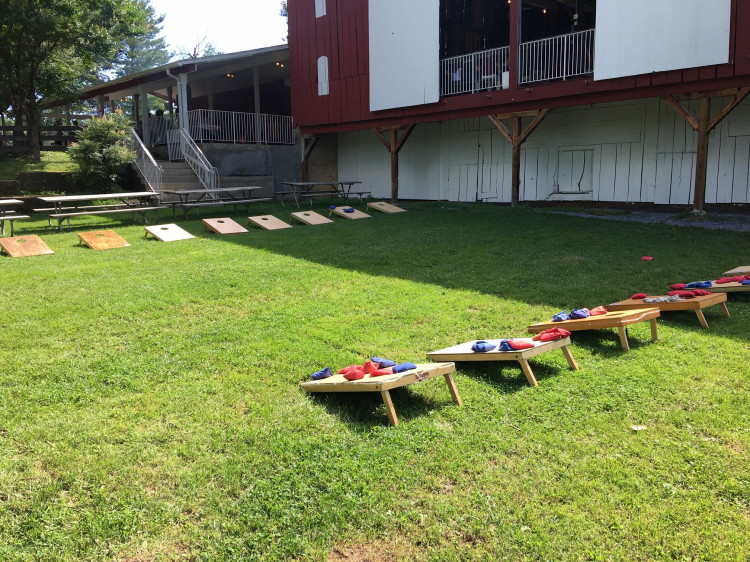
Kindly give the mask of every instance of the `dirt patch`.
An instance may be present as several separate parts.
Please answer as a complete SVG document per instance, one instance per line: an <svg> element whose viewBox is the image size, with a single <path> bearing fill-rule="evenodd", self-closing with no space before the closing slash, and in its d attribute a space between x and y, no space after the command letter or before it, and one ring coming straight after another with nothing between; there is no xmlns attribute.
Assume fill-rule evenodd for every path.
<svg viewBox="0 0 750 562"><path fill-rule="evenodd" d="M335 546L328 555L327 562L399 562L415 559L415 552L411 544L400 538L393 540L374 541L372 542L352 545L344 544Z"/></svg>

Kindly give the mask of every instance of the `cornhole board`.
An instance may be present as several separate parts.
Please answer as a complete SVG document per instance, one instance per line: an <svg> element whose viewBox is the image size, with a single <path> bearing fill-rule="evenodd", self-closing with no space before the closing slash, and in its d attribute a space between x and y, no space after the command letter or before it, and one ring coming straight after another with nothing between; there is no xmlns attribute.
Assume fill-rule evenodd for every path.
<svg viewBox="0 0 750 562"><path fill-rule="evenodd" d="M220 218L211 218L201 219L204 226L204 230L209 229L218 234L224 235L248 233L249 231L231 218L225 217Z"/></svg>
<svg viewBox="0 0 750 562"><path fill-rule="evenodd" d="M386 202L380 201L382 202L368 202L366 206L366 210L372 208L383 212L389 214L406 212L406 210L395 205Z"/></svg>
<svg viewBox="0 0 750 562"><path fill-rule="evenodd" d="M348 219L355 219L370 218L370 215L353 208L349 206L343 206L331 208L329 214L334 213L340 216L344 217ZM353 209L353 212L344 212L344 209Z"/></svg>
<svg viewBox="0 0 750 562"><path fill-rule="evenodd" d="M724 273L723 275L731 277L737 275L743 275L750 274L750 265L743 266L739 266L735 268Z"/></svg>
<svg viewBox="0 0 750 562"><path fill-rule="evenodd" d="M260 215L258 216L254 216L248 217L248 225L253 224L267 230L272 230L292 228L293 226L272 215Z"/></svg>
<svg viewBox="0 0 750 562"><path fill-rule="evenodd" d="M21 236L0 238L0 245L5 252L12 257L24 257L55 254L37 235L29 235L27 236Z"/></svg>
<svg viewBox="0 0 750 562"><path fill-rule="evenodd" d="M750 285L744 285L741 283L735 282L730 283L720 284L713 283L711 287L708 287L704 290L714 293L741 292L750 292Z"/></svg>
<svg viewBox="0 0 750 562"><path fill-rule="evenodd" d="M332 223L334 222L330 219L325 217L316 212L312 211L300 211L291 213L292 220L296 219L298 221L308 225L316 225Z"/></svg>
<svg viewBox="0 0 750 562"><path fill-rule="evenodd" d="M102 231L94 231L79 233L79 243L83 243L90 248L96 250L104 250L131 246L113 230L104 230Z"/></svg>
<svg viewBox="0 0 750 562"><path fill-rule="evenodd" d="M443 375L453 400L460 406L462 402L451 374L455 371L455 364L451 362L445 363L417 364L416 368L397 374L374 377L367 375L360 380L349 381L339 374L317 381L300 382L300 386L308 392L380 392L386 407L387 416L393 426L398 425L398 419L389 393L391 389L405 386Z"/></svg>
<svg viewBox="0 0 750 562"><path fill-rule="evenodd" d="M606 305L608 311L637 309L646 306L659 308L660 312L671 311L695 311L697 317L700 323L704 328L709 328L702 309L711 306L718 305L725 317L730 317L726 304L727 297L725 293L716 293L709 295L703 295L692 298L674 302L660 302L648 303L643 301L643 299L627 299Z"/></svg>
<svg viewBox="0 0 750 562"><path fill-rule="evenodd" d="M564 328L569 331L593 330L611 328L617 328L622 348L626 351L630 349L627 337L626 326L640 322L649 321L651 325L651 334L653 342L658 339L658 331L656 320L660 315L659 309L654 307L648 308L643 304L641 308L629 310L609 311L605 314L591 317L558 322L548 321L530 325L526 328L529 333L538 333L554 327Z"/></svg>
<svg viewBox="0 0 750 562"><path fill-rule="evenodd" d="M146 238L150 234L158 240L165 242L171 242L196 238L194 236L175 224L165 224L161 225L145 226L145 234Z"/></svg>
<svg viewBox="0 0 750 562"><path fill-rule="evenodd" d="M530 358L555 349L561 349L571 369L580 370L569 349L570 338L566 337L558 340L547 342L534 341L530 338L513 338L514 340L532 343L535 347L521 350L505 351L498 350L501 340L481 340L498 346L493 350L486 352L476 352L471 349L477 340L470 341L447 348L428 353L427 356L431 359L439 361L464 361L468 362L481 361L518 361L529 384L538 387L538 383L528 362Z"/></svg>

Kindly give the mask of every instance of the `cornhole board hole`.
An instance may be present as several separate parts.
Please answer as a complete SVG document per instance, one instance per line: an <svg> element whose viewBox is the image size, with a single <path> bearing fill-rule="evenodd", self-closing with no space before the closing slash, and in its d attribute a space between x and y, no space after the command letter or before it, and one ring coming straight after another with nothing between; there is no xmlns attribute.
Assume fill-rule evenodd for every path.
<svg viewBox="0 0 750 562"><path fill-rule="evenodd" d="M55 254L37 235L30 235L28 236L21 236L0 238L0 245L5 252L12 257L24 257Z"/></svg>
<svg viewBox="0 0 750 562"><path fill-rule="evenodd" d="M373 377L367 375L362 379L351 381L345 379L343 375L337 374L321 380L301 382L300 386L308 392L380 392L386 407L387 416L393 426L398 425L398 419L389 393L391 389L405 386L439 376L444 376L453 401L460 406L462 402L451 374L455 371L455 364L451 362L445 363L417 364L416 368L396 374Z"/></svg>
<svg viewBox="0 0 750 562"><path fill-rule="evenodd" d="M370 208L378 210L388 214L406 212L406 210L404 209L389 203L380 201L382 202L368 202L365 209L370 209Z"/></svg>
<svg viewBox="0 0 750 562"><path fill-rule="evenodd" d="M240 234L249 232L248 230L232 219L227 217L220 218L211 218L201 219L204 226L204 230L208 228L214 232L221 235Z"/></svg>
<svg viewBox="0 0 750 562"><path fill-rule="evenodd" d="M713 283L711 287L708 287L704 290L714 293L742 292L750 292L750 284L746 285L737 282L728 283L720 284Z"/></svg>
<svg viewBox="0 0 750 562"><path fill-rule="evenodd" d="M750 265L743 266L739 266L735 268L724 273L723 275L731 277L737 275L743 275L750 274Z"/></svg>
<svg viewBox="0 0 750 562"><path fill-rule="evenodd" d="M630 349L627 337L626 326L640 322L649 321L651 325L651 334L653 342L658 339L658 331L656 320L660 315L659 308L646 308L644 304L641 308L629 310L609 311L605 314L591 317L557 322L549 321L533 324L527 327L527 331L531 333L538 333L554 327L564 328L569 331L577 331L616 328L618 331L622 348L626 351Z"/></svg>
<svg viewBox="0 0 750 562"><path fill-rule="evenodd" d="M502 351L498 350L501 340L482 340L495 345L496 349L486 352L476 352L471 349L477 340L471 341L426 354L431 359L439 361L462 361L471 362L480 361L484 362L491 361L518 361L529 384L538 387L538 383L528 362L530 358L555 349L561 349L571 369L580 370L569 349L570 338L566 337L558 340L547 342L533 341L529 338L513 338L517 341L525 341L533 344L534 348L510 351Z"/></svg>
<svg viewBox="0 0 750 562"><path fill-rule="evenodd" d="M369 218L371 216L350 206L344 206L340 207L335 207L330 209L330 213L334 213L340 216L344 217L348 219L358 219ZM352 209L352 212L345 212L344 209Z"/></svg>
<svg viewBox="0 0 750 562"><path fill-rule="evenodd" d="M165 242L170 242L195 238L194 236L175 224L165 224L161 225L145 226L146 238L150 234L158 240Z"/></svg>
<svg viewBox="0 0 750 562"><path fill-rule="evenodd" d="M674 311L695 311L697 317L700 323L704 328L709 328L702 309L706 307L718 305L726 318L730 316L726 304L727 297L725 293L716 293L709 295L703 295L692 298L674 302L659 302L647 303L640 299L627 299L606 305L607 311L626 310L630 310L640 308L646 306L658 308L661 312Z"/></svg>
<svg viewBox="0 0 750 562"><path fill-rule="evenodd" d="M292 220L296 219L304 224L311 225L316 225L332 223L334 222L330 219L325 217L316 212L312 211L300 211L291 213Z"/></svg>
<svg viewBox="0 0 750 562"><path fill-rule="evenodd" d="M291 225L272 215L260 215L258 216L254 216L248 217L248 225L253 224L267 230L274 230L292 228L292 225Z"/></svg>
<svg viewBox="0 0 750 562"><path fill-rule="evenodd" d="M105 230L103 231L94 231L79 233L79 243L83 243L90 248L96 250L104 250L131 246L113 230Z"/></svg>

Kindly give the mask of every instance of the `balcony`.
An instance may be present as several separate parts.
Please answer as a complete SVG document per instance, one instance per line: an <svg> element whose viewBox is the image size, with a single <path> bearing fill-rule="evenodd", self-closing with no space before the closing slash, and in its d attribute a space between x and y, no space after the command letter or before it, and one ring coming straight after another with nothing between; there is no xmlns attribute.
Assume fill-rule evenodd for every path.
<svg viewBox="0 0 750 562"><path fill-rule="evenodd" d="M593 73L594 55L594 29L588 29L583 31L559 35L538 40L521 43L519 47L518 81L519 85L568 79ZM441 97L471 93L486 90L508 88L509 46L441 59Z"/></svg>

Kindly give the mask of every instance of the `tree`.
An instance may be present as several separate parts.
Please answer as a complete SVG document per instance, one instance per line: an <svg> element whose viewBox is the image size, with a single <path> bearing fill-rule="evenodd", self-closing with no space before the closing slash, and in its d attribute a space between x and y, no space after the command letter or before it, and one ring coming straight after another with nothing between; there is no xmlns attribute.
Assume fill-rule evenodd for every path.
<svg viewBox="0 0 750 562"><path fill-rule="evenodd" d="M6 85L17 123L23 123L30 131L30 148L35 161L39 161L39 128L42 100L53 98L70 98L73 92L89 81L95 79L98 68L108 65L122 49L126 39L149 33L154 27L148 0L1 0L0 19L0 82Z"/></svg>
<svg viewBox="0 0 750 562"><path fill-rule="evenodd" d="M223 53L215 48L213 44L207 41L207 37L205 36L193 47L191 51L179 51L175 53L176 56L191 59L195 59L212 56L223 54Z"/></svg>
<svg viewBox="0 0 750 562"><path fill-rule="evenodd" d="M109 192L116 184L119 176L135 158L135 154L127 148L126 143L131 123L119 112L101 118L95 118L87 123L79 133L77 142L72 144L68 149L68 153L73 161L79 165L80 172L76 175L79 181L90 187L96 186L100 190L102 185Z"/></svg>
<svg viewBox="0 0 750 562"><path fill-rule="evenodd" d="M152 7L148 6L149 17L151 30L143 35L126 38L122 43L122 48L107 71L111 71L118 78L160 66L169 62L171 54L168 49L164 38L159 36L161 32L161 26L164 20L164 15L156 16Z"/></svg>
<svg viewBox="0 0 750 562"><path fill-rule="evenodd" d="M279 15L286 18L287 22L287 28L288 26L288 20L289 16L288 11L288 6L287 1L283 1L282 0L280 9L280 13ZM283 39L285 40L283 41L288 41L288 34L287 37Z"/></svg>

